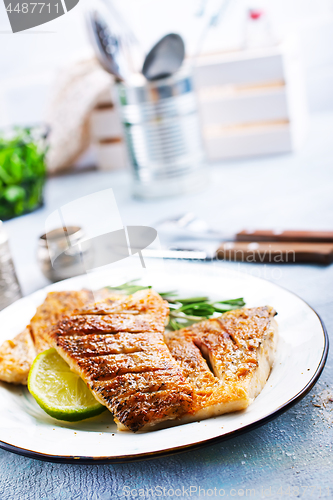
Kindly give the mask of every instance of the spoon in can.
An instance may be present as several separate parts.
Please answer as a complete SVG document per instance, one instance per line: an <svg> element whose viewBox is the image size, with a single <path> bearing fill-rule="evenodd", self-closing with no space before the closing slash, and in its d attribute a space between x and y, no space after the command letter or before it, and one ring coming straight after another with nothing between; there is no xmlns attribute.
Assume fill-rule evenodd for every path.
<svg viewBox="0 0 333 500"><path fill-rule="evenodd" d="M182 65L185 55L185 49L184 42L181 36L177 34L172 33L166 35L155 44L146 57L143 65L142 72L146 79L150 81L170 76L176 72Z"/></svg>
<svg viewBox="0 0 333 500"><path fill-rule="evenodd" d="M143 60L137 41L119 14L109 2L107 7L99 2L88 9L86 15L87 25L91 41L95 50L96 55L104 69L115 76L117 80L125 81L138 70L136 60Z"/></svg>

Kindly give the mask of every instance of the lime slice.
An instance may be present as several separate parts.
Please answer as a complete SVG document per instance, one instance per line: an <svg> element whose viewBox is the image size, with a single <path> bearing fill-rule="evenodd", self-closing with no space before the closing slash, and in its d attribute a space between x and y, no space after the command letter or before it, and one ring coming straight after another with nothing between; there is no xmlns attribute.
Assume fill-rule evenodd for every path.
<svg viewBox="0 0 333 500"><path fill-rule="evenodd" d="M34 361L29 373L28 380L28 389L42 409L51 416L59 420L72 421L77 421L89 418L103 412L106 408L97 401L84 382L78 375L71 371L68 365L60 356L55 349L51 348L38 355Z"/></svg>

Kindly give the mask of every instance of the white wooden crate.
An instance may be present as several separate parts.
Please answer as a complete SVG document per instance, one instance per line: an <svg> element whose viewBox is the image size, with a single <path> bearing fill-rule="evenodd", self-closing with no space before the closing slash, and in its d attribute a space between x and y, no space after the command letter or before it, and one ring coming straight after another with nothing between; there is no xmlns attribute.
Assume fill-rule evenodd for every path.
<svg viewBox="0 0 333 500"><path fill-rule="evenodd" d="M96 140L112 138L122 137L123 133L122 127L117 107L110 104L103 104L105 105L100 105L93 110L91 114L91 134L92 140Z"/></svg>
<svg viewBox="0 0 333 500"><path fill-rule="evenodd" d="M297 40L293 36L282 44L274 47L201 57L195 69L195 78L204 140L208 158L214 160L228 158L289 152L299 147L305 136L307 120L306 100Z"/></svg>
<svg viewBox="0 0 333 500"><path fill-rule="evenodd" d="M221 128L214 129L213 127L204 130L204 140L210 161L216 161L222 158L232 158L261 155L283 153L293 150L291 123L280 121L282 122L265 123L246 126L230 127L229 129Z"/></svg>
<svg viewBox="0 0 333 500"><path fill-rule="evenodd" d="M96 160L98 168L102 170L116 170L125 168L127 165L127 154L125 145L122 140L107 140L103 141L95 142L94 147L96 155Z"/></svg>
<svg viewBox="0 0 333 500"><path fill-rule="evenodd" d="M274 81L284 81L285 74L283 56L281 49L277 46L269 49L236 51L224 54L206 55L199 58L195 68L195 77L197 88L220 85L246 85L261 84Z"/></svg>
<svg viewBox="0 0 333 500"><path fill-rule="evenodd" d="M283 120L288 116L288 100L286 86L280 82L272 82L271 84L251 86L243 86L207 87L199 91L200 111L203 128L204 127L214 124L226 125L243 124L266 121Z"/></svg>
<svg viewBox="0 0 333 500"><path fill-rule="evenodd" d="M123 129L120 118L118 109L114 102L114 93L112 88L110 91L103 94L100 99L95 108L91 113L90 122L91 142L97 167L102 170L113 170L125 168L127 165L127 154L123 136Z"/></svg>

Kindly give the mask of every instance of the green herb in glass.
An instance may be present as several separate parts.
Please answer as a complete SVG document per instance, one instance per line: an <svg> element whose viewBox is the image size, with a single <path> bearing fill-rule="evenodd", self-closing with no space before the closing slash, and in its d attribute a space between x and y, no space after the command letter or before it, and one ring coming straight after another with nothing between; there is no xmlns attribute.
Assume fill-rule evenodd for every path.
<svg viewBox="0 0 333 500"><path fill-rule="evenodd" d="M10 133L0 132L0 220L6 220L30 212L42 205L43 199L43 191L46 175L45 157L46 151L46 134L41 129L36 127L26 128L15 127Z"/></svg>

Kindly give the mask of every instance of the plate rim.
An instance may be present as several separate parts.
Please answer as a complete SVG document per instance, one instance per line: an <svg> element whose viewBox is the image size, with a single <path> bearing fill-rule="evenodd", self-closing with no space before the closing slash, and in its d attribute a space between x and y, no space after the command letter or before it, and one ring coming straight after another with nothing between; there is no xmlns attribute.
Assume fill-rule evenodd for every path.
<svg viewBox="0 0 333 500"><path fill-rule="evenodd" d="M317 382L325 366L327 360L329 349L329 336L325 325L321 317L313 307L297 294L285 287L263 278L256 277L256 279L273 284L298 298L312 310L319 320L324 338L324 343L322 355L319 363L312 377L306 385L295 395L278 408L267 415L249 424L220 436L209 438L199 442L175 447L164 450L115 457L105 456L98 457L88 456L74 456L56 455L41 453L16 446L10 444L0 440L0 448L15 454L38 460L53 463L74 464L81 465L79 464L91 465L96 464L124 463L148 460L152 458L159 458L185 452L198 449L223 442L258 428L281 415L288 410L307 395Z"/></svg>

